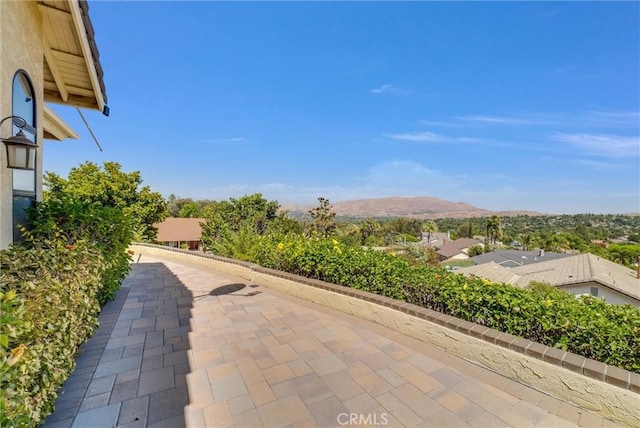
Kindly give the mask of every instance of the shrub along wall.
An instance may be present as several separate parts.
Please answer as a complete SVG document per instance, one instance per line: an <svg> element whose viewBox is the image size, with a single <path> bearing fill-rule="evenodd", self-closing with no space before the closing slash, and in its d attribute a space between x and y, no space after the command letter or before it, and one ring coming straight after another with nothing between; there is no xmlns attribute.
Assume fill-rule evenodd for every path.
<svg viewBox="0 0 640 428"><path fill-rule="evenodd" d="M263 266L396 298L550 346L559 348L640 374L640 309L625 305L610 305L600 299L589 297L575 298L569 294L548 285L538 284L522 289L506 284L498 284L479 279L471 279L436 268L412 266L392 254L355 247L342 247L337 241L328 239L309 239L299 236L280 236L262 237L253 260Z"/></svg>
<svg viewBox="0 0 640 428"><path fill-rule="evenodd" d="M2 307L2 319L0 325L0 426L36 426L51 412L59 389L75 367L75 357L78 347L90 337L97 326L97 317L100 310L97 295L101 287L101 279L106 267L99 251L81 243L71 246L57 241L37 248L16 247L0 252L0 300Z"/></svg>
<svg viewBox="0 0 640 428"><path fill-rule="evenodd" d="M38 203L29 215L29 227L25 234L27 245L36 246L43 241L51 240L60 241L68 245L73 245L79 241L85 241L93 248L97 249L101 254L106 267L103 272L101 281L102 285L98 292L98 299L101 305L114 298L122 282L130 270L130 255L126 252L133 238L133 227L131 219L120 208L104 206L99 204L82 202L67 196L63 196L55 199L51 198L43 202Z"/></svg>
<svg viewBox="0 0 640 428"><path fill-rule="evenodd" d="M0 252L0 426L36 426L53 411L57 392L74 368L77 350L96 330L101 306L114 297L130 268L130 256L126 250L131 241L132 233L131 223L120 209L79 202L69 197L41 202L30 212L30 231L25 233L25 245Z"/></svg>

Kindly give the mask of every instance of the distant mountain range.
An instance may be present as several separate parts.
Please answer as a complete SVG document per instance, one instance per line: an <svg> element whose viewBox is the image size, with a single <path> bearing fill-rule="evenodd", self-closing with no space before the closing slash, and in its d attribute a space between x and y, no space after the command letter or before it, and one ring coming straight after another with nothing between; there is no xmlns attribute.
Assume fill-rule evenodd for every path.
<svg viewBox="0 0 640 428"><path fill-rule="evenodd" d="M389 217L401 217L423 219L484 217L493 215L506 216L529 215L544 215L544 214L532 211L492 211L478 208L464 202L454 202L432 197L388 197L384 198L355 200L332 203L333 209L337 216L344 216L365 218L370 217L378 218ZM304 214L318 205L283 205L281 209L288 210L293 216Z"/></svg>

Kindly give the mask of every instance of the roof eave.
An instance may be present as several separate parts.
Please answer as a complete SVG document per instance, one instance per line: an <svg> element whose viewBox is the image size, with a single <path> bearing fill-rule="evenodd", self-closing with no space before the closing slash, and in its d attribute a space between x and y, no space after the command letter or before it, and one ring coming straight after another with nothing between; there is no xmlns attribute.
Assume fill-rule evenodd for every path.
<svg viewBox="0 0 640 428"><path fill-rule="evenodd" d="M85 0L82 1L84 12L81 9L80 0L69 0L74 23L80 40L81 47L93 89L98 110L103 111L106 104L106 97L103 93L104 84L103 80L98 74L99 60L97 57L97 47L93 35L93 29L88 12L88 5ZM91 38L89 38L89 28L91 32Z"/></svg>
<svg viewBox="0 0 640 428"><path fill-rule="evenodd" d="M79 137L77 133L57 115L55 113L50 107L44 104L43 108L44 122L43 129L44 127L44 139L59 141L67 139L78 139Z"/></svg>
<svg viewBox="0 0 640 428"><path fill-rule="evenodd" d="M56 7L55 3L41 1L37 3L42 13L50 18L55 24L47 28L66 28L74 34L79 51L75 54L82 60L84 79L90 84L85 87L75 87L74 82L65 78L63 70L60 64L56 59L56 55L74 55L59 51L54 51L51 46L55 36L45 33L44 44L44 59L53 77L49 87L44 89L44 101L49 102L96 110L104 112L107 100L101 65L99 61L99 54L94 38L93 27L88 12L88 5L86 0L63 0L60 4L67 4L65 8Z"/></svg>

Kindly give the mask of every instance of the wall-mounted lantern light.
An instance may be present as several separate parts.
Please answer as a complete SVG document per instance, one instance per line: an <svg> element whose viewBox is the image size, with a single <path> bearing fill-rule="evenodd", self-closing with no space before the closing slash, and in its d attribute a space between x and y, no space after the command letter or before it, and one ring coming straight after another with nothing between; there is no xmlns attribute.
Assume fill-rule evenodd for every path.
<svg viewBox="0 0 640 428"><path fill-rule="evenodd" d="M26 125L26 121L22 118L18 116L8 116L0 121L0 127L6 120L15 119L15 121L11 121L20 129L17 134L8 138L1 138L2 142L6 145L8 168L27 170L35 170L35 157L38 146L35 142L33 142L25 136L23 129Z"/></svg>

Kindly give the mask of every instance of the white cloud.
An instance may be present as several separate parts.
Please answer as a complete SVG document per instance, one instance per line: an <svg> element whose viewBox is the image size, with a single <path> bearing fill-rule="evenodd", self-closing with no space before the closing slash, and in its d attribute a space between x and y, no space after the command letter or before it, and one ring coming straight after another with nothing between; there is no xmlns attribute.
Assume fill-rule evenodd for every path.
<svg viewBox="0 0 640 428"><path fill-rule="evenodd" d="M457 117L457 119L467 122L472 122L492 124L509 125L529 125L541 123L537 120L532 118L522 118L506 116L499 116L477 115L472 115L470 116L465 116Z"/></svg>
<svg viewBox="0 0 640 428"><path fill-rule="evenodd" d="M256 185L248 184L233 184L221 186L217 186L207 189L208 198L216 200L225 200L233 197L235 198L262 192L263 195L276 194L285 194L295 188L292 186L280 183L265 183Z"/></svg>
<svg viewBox="0 0 640 428"><path fill-rule="evenodd" d="M573 163L584 166L589 167L601 171L615 171L620 169L620 164L611 162L599 161L584 159L574 159Z"/></svg>
<svg viewBox="0 0 640 428"><path fill-rule="evenodd" d="M640 138L616 135L604 134L570 134L558 133L551 136L556 141L567 143L576 147L587 151L591 153L596 154L613 157L623 157L634 156L637 158L640 153Z"/></svg>
<svg viewBox="0 0 640 428"><path fill-rule="evenodd" d="M374 88L369 90L370 93L378 95L383 94L387 94L397 96L405 96L409 95L413 93L413 91L407 89L399 88L390 84L385 84L377 88Z"/></svg>
<svg viewBox="0 0 640 428"><path fill-rule="evenodd" d="M552 162L558 164L565 165L569 163L582 166L601 171L618 171L625 166L619 162L611 162L599 160L586 159L582 158L559 158L547 156L544 156L540 158L545 161Z"/></svg>
<svg viewBox="0 0 640 428"><path fill-rule="evenodd" d="M392 88L391 85L387 84L385 84L378 88L369 89L371 90L368 92L375 94L380 94L390 90Z"/></svg>
<svg viewBox="0 0 640 428"><path fill-rule="evenodd" d="M372 165L359 176L334 184L318 182L312 184L296 183L233 184L206 189L204 198L219 200L225 200L231 197L237 198L249 194L260 193L269 200L276 200L285 205L314 205L320 196L328 198L333 203L346 200L400 196L410 197L425 196L437 197L445 200L466 202L477 207L493 210L531 210L550 213L605 212L615 213L637 211L638 197L637 189L623 189L617 192L610 192L604 187L596 188L580 179L569 179L561 177L542 177L534 181L492 173L467 175L444 169L435 169L416 161L399 159L385 161ZM606 162L577 159L573 162L597 168L607 168ZM567 162L558 158L557 162Z"/></svg>
<svg viewBox="0 0 640 428"><path fill-rule="evenodd" d="M473 143L481 141L477 138L465 137L450 137L435 133L426 131L422 132L416 132L396 134L386 134L385 136L392 139L397 140L414 142L433 143Z"/></svg>
<svg viewBox="0 0 640 428"><path fill-rule="evenodd" d="M265 198L278 200L282 204L289 204L294 203L303 204L314 203L320 196L328 198L333 202L356 199L395 196L432 196L445 198L446 194L462 186L465 180L464 176L449 174L439 170L431 169L415 161L399 160L392 160L382 162L371 167L364 174L348 184L325 185L310 185L286 183L246 184L233 184L214 187L207 189L207 199L222 200L260 192Z"/></svg>
<svg viewBox="0 0 640 428"><path fill-rule="evenodd" d="M394 134L388 134L387 136L392 139L399 140L417 142L442 142L446 141L446 137L432 132L412 132L414 133Z"/></svg>
<svg viewBox="0 0 640 428"><path fill-rule="evenodd" d="M628 128L637 131L640 126L640 111L622 111L590 110L573 113L545 112L523 112L506 115L475 114L471 115L455 116L441 120L421 120L420 124L436 127L461 128L475 126L542 126L558 128L589 129L601 127L612 128L612 127L624 129Z"/></svg>
<svg viewBox="0 0 640 428"><path fill-rule="evenodd" d="M360 187L375 192L380 192L388 196L394 194L410 196L427 196L439 193L444 189L450 189L458 186L464 180L464 176L453 175L447 174L440 170L432 169L418 162L407 160L391 160L379 163L370 168L365 175L359 179Z"/></svg>
<svg viewBox="0 0 640 428"><path fill-rule="evenodd" d="M640 112L636 111L587 111L585 119L589 125L604 125L627 126L632 127L637 130L640 126Z"/></svg>
<svg viewBox="0 0 640 428"><path fill-rule="evenodd" d="M242 137L230 137L232 138L228 138L210 139L210 138L198 140L203 143L217 144L221 144L240 143L248 141L246 138Z"/></svg>
<svg viewBox="0 0 640 428"><path fill-rule="evenodd" d="M420 124L434 127L455 128L459 128L464 125L454 122L434 121L424 120L420 120Z"/></svg>

